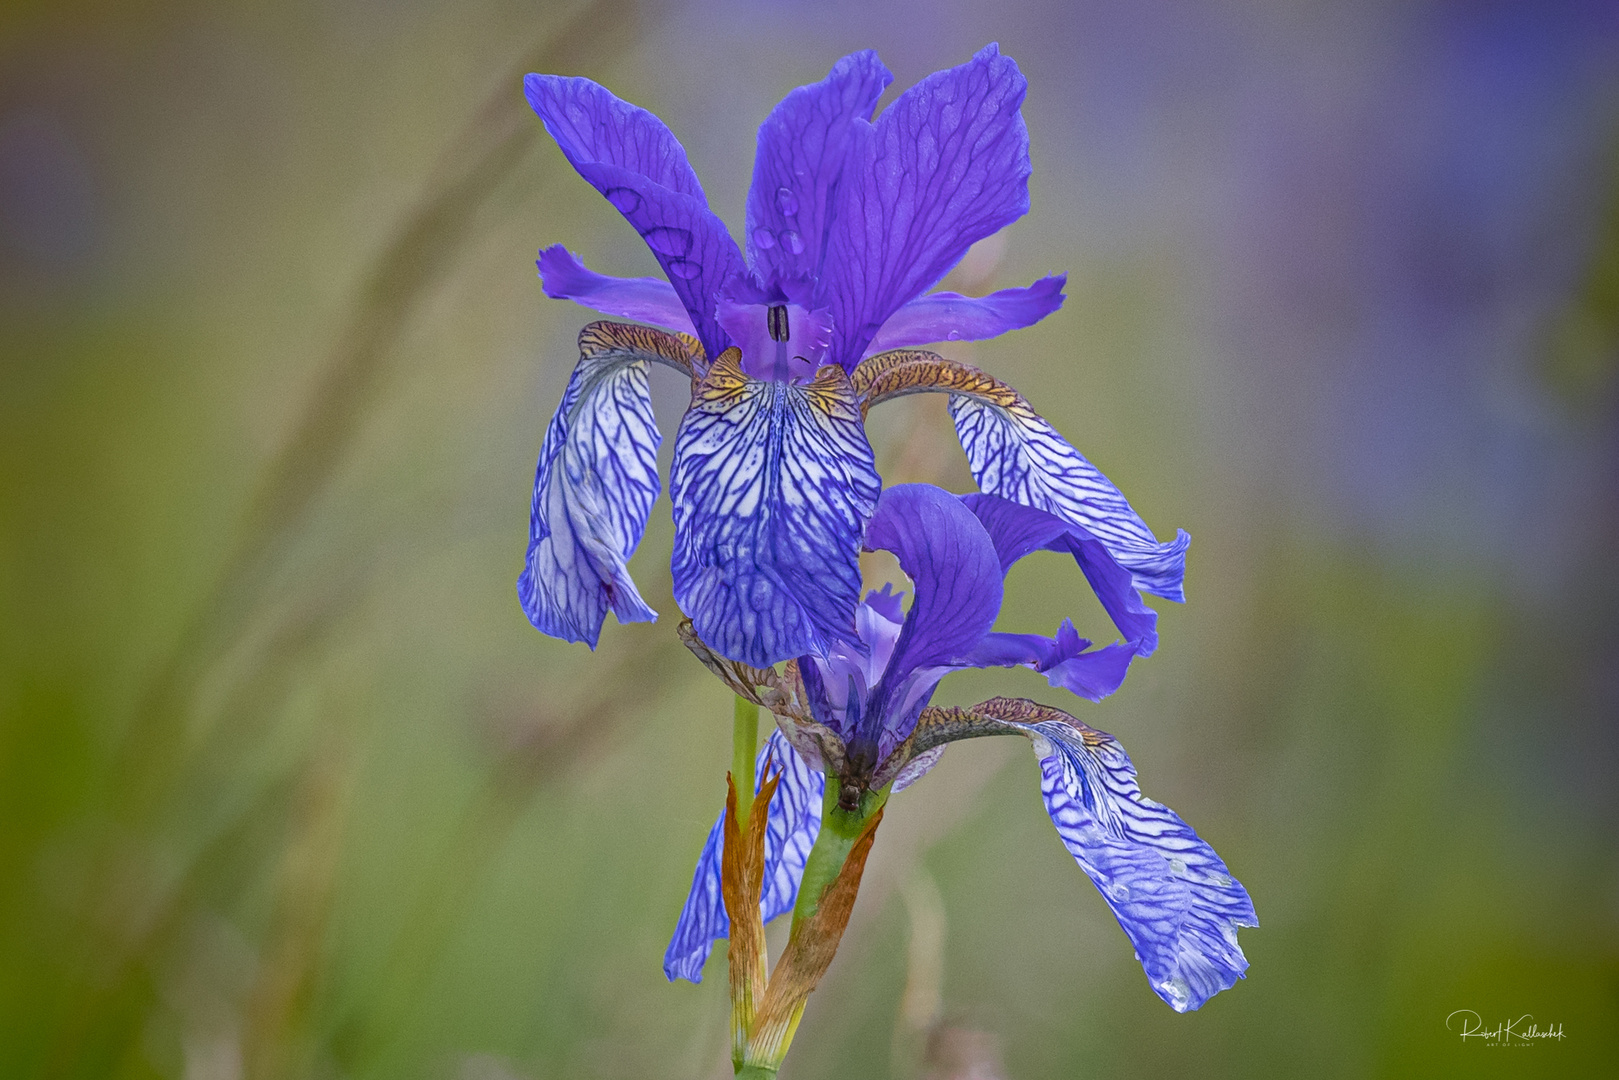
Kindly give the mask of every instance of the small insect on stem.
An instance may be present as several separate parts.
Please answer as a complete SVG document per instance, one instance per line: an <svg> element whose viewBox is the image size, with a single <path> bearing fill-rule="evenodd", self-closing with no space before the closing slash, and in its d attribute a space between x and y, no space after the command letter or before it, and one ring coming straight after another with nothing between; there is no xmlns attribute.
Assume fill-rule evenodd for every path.
<svg viewBox="0 0 1619 1080"><path fill-rule="evenodd" d="M844 780L839 791L839 809L849 813L858 811L862 792L860 785L850 780Z"/></svg>
<svg viewBox="0 0 1619 1080"><path fill-rule="evenodd" d="M771 339L776 342L787 342L790 336L787 306L778 304L770 306L767 313L768 328Z"/></svg>

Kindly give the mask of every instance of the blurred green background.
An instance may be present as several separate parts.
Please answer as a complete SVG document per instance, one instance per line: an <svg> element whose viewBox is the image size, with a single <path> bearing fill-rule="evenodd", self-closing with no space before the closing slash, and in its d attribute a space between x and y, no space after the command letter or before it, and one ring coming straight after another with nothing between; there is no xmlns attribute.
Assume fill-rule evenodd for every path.
<svg viewBox="0 0 1619 1080"><path fill-rule="evenodd" d="M608 628L596 654L535 634L515 602L534 459L590 313L543 297L531 261L541 244L564 242L605 273L655 273L637 237L569 168L521 101L522 71L589 75L662 116L684 142L718 212L738 227L757 125L779 97L856 48L877 47L903 87L997 39L1028 75L1033 211L973 254L949 284L976 293L1067 270L1067 307L1034 329L949 352L1010 380L1119 483L1160 535L1191 531L1187 606L1161 604L1163 647L1106 703L1068 705L1130 749L1147 793L1177 808L1247 883L1264 926L1242 933L1250 977L1190 1016L1156 999L1102 901L1054 838L1023 746L967 743L889 809L843 951L811 1004L784 1078L1610 1076L1619 1048L1619 569L1619 18L1612 3L1290 3L1262 0L650 4L395 0L57 0L0 7L0 1076L69 1078L727 1077L723 951L700 987L664 982L660 957L724 786L731 706L674 638L666 499L633 566L662 623ZM887 480L970 485L940 400L910 398L873 412L872 432ZM1001 628L1048 632L1064 614L1106 633L1073 568L1043 555L1014 572ZM1562 1026L1563 1040L1495 1049L1445 1028L1455 1010ZM948 679L942 704L1012 693L1064 701L1026 671ZM667 372L653 387L667 435L684 391Z"/></svg>

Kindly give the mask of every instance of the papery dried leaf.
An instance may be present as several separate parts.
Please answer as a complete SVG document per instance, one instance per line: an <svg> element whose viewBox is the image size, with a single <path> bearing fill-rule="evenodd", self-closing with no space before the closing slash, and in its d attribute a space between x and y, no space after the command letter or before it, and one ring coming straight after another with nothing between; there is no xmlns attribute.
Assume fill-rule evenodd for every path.
<svg viewBox="0 0 1619 1080"><path fill-rule="evenodd" d="M763 878L764 853L769 804L780 780L779 774L766 776L751 805L745 836L737 819L737 795L735 781L728 773L728 790L723 831L724 841L721 864L722 894L730 925L728 963L729 984L732 1003L733 1054L739 1057L746 1043L758 1001L765 995L767 956L763 924L759 905Z"/></svg>
<svg viewBox="0 0 1619 1080"><path fill-rule="evenodd" d="M854 842L837 877L826 890L813 917L795 926L786 948L771 977L747 1046L746 1063L770 1066L779 1063L801 1017L806 1000L831 964L848 922L878 825L883 817L883 807L871 816Z"/></svg>

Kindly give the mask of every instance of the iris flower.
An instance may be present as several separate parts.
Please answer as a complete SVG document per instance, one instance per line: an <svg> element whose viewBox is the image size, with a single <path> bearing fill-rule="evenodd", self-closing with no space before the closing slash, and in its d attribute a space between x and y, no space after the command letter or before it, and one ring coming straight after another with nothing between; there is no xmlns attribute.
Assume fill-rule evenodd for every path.
<svg viewBox="0 0 1619 1080"><path fill-rule="evenodd" d="M1042 796L1060 839L1101 893L1132 945L1154 992L1177 1011L1193 1010L1241 977L1248 964L1237 942L1237 928L1258 925L1250 898L1212 849L1172 810L1142 795L1130 759L1115 739L1052 707L1001 697L967 708L932 708L928 702L943 676L968 667L1025 666L1045 674L1050 682L1095 700L1116 688L1130 659L1122 647L1091 648L1067 620L1054 638L992 631L1000 609L1004 574L1023 556L1039 549L1071 553L1125 638L1151 635L1155 615L1138 601L1130 573L1094 534L1043 511L982 494L959 497L920 483L885 490L865 535L868 548L892 551L915 588L908 612L889 590L869 593L857 612L857 634L800 658L781 672L755 669L717 656L687 633L688 644L739 695L774 711L779 725L758 755L756 782L769 810L756 889L761 924L793 908L824 818L844 810L869 823L884 799L922 777L952 741L991 735L1020 735L1030 741L1040 762ZM720 857L730 858L721 818L709 835L664 965L668 977L698 981L713 941L731 932ZM767 997L750 1052L769 1059L775 1025L788 1022ZM778 971L795 955L792 938Z"/></svg>
<svg viewBox="0 0 1619 1080"><path fill-rule="evenodd" d="M660 488L647 372L653 362L674 367L692 380L692 399L678 430L670 484L674 518L673 595L703 641L724 658L760 667L803 655L832 656L854 627L860 586L857 552L881 487L863 422L870 407L904 393L943 391L978 488L1081 527L1129 572L1135 588L1179 601L1187 537L1161 544L1116 488L1008 386L973 368L915 348L929 342L988 338L1036 322L1062 304L1063 276L977 298L928 291L979 241L1028 211L1029 142L1020 111L1027 84L1014 62L991 44L963 65L928 76L870 119L892 77L870 50L844 57L821 82L791 91L761 125L744 230L746 256L712 210L678 140L661 121L587 79L529 75L527 97L570 163L645 239L667 279L603 277L559 245L543 250L538 264L547 294L646 325L597 321L581 332L579 361L544 439L536 475L528 551L518 593L533 625L549 635L596 645L607 611L623 622L655 620L626 569Z"/></svg>

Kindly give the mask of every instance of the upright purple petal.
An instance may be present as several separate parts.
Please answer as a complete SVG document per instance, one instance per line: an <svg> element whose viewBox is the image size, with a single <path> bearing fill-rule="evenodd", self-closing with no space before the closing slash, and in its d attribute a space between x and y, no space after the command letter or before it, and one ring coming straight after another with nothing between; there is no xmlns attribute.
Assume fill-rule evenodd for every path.
<svg viewBox="0 0 1619 1080"><path fill-rule="evenodd" d="M761 901L761 916L766 923L793 908L807 859L819 831L825 776L808 766L778 731L773 731L757 756L754 792L760 789L767 767L782 774L769 808ZM728 937L729 923L724 907L720 874L723 809L699 856L690 892L665 955L664 970L670 982L681 977L698 984L714 941Z"/></svg>
<svg viewBox="0 0 1619 1080"><path fill-rule="evenodd" d="M960 498L929 484L906 484L885 489L866 532L866 548L891 551L915 586L915 596L884 678L891 685L913 670L950 664L970 651L992 627L1002 602L1002 576L993 542L978 520Z"/></svg>
<svg viewBox="0 0 1619 1080"><path fill-rule="evenodd" d="M1120 633L1140 656L1150 655L1157 645L1156 614L1142 602L1132 574L1100 540L1084 529L1047 512L991 495L971 494L961 499L979 519L994 543L1003 573L1027 554L1037 550L1067 552L1073 556Z"/></svg>
<svg viewBox="0 0 1619 1080"><path fill-rule="evenodd" d="M554 299L567 299L608 315L644 322L678 333L696 335L691 318L679 296L667 280L654 278L616 278L595 273L584 266L579 258L561 245L554 245L541 251L537 263L545 294Z"/></svg>
<svg viewBox="0 0 1619 1080"><path fill-rule="evenodd" d="M1066 274L1040 279L1028 287L1004 289L983 297L968 297L948 292L926 294L906 303L890 316L866 348L868 354L944 341L983 340L1032 325L1060 308L1065 298L1062 290L1066 283Z"/></svg>
<svg viewBox="0 0 1619 1080"><path fill-rule="evenodd" d="M826 652L833 641L855 639L854 614L860 587L859 542L881 486L850 384L839 369L827 367L813 383L797 384L747 379L730 351L715 364L695 393L677 435L671 485L676 530L673 563L675 597L705 643L723 656L759 667L803 654Z"/></svg>
<svg viewBox="0 0 1619 1080"><path fill-rule="evenodd" d="M622 101L589 79L530 74L524 81L529 101L578 173L601 192L644 238L685 307L710 358L718 355L730 342L715 320L714 297L726 280L744 269L742 254L720 220L709 210L702 190L680 144L655 115Z"/></svg>
<svg viewBox="0 0 1619 1080"><path fill-rule="evenodd" d="M720 219L698 198L673 192L648 182L636 174L611 165L581 165L577 171L608 198L647 243L690 316L710 360L732 344L717 322L715 296L725 281L744 270L742 255Z"/></svg>
<svg viewBox="0 0 1619 1080"><path fill-rule="evenodd" d="M584 641L594 648L608 610L622 622L655 620L657 616L640 597L625 565L643 535L650 509L658 494L657 450L661 440L652 412L645 355L630 350L582 348L582 354L546 434L538 461L532 505L530 543L518 585L519 599L532 624L542 632L570 641Z"/></svg>
<svg viewBox="0 0 1619 1080"><path fill-rule="evenodd" d="M586 164L607 164L624 168L670 191L695 197L706 204L705 194L681 144L663 122L652 113L620 99L594 81L585 78L530 74L523 80L526 97L570 162L577 168Z"/></svg>
<svg viewBox="0 0 1619 1080"><path fill-rule="evenodd" d="M1179 1013L1196 1009L1214 994L1233 985L1248 965L1237 941L1237 928L1258 926L1251 899L1210 846L1170 809L1141 795L1132 762L1115 739L1106 733L1057 721L1019 725L1031 734L1040 760L1044 802L1064 844L1100 891L1133 945L1154 992Z"/></svg>
<svg viewBox="0 0 1619 1080"><path fill-rule="evenodd" d="M810 280L819 275L830 211L829 197L839 184L855 120L866 121L892 77L873 51L867 50L841 58L823 81L793 90L779 103L760 127L752 183L747 202L745 239L751 264L762 281Z"/></svg>
<svg viewBox="0 0 1619 1080"><path fill-rule="evenodd" d="M832 307L835 336L829 359L852 369L886 320L938 281L972 245L1028 212L1028 136L1020 112L1027 85L1015 63L991 44L962 66L933 74L908 90L870 125L856 120L843 183L839 187L817 299Z"/></svg>

